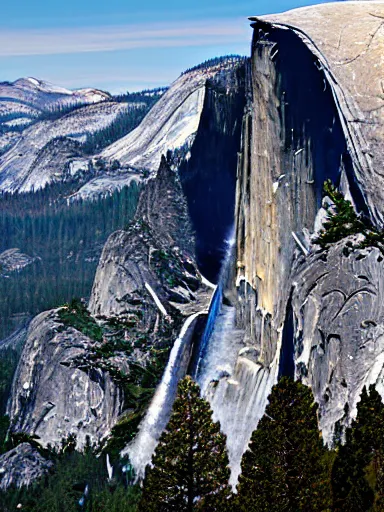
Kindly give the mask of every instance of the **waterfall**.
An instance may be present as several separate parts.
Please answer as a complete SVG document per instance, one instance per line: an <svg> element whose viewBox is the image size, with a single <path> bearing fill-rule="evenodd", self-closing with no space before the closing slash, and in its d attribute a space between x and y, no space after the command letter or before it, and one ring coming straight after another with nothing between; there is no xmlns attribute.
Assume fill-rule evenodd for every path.
<svg viewBox="0 0 384 512"><path fill-rule="evenodd" d="M240 473L242 456L248 445L251 435L264 412L272 386L276 383L279 369L281 339L279 339L275 357L271 365L266 367L257 361L257 353L255 347L247 346L244 340L244 331L236 327L236 307L223 304L223 292L231 259L232 245L229 244L227 256L220 280L211 302L206 328L201 339L197 362L191 373L200 386L202 395L209 401L213 411L213 419L220 422L221 430L227 435L227 446L231 472L230 483L235 487Z"/></svg>
<svg viewBox="0 0 384 512"><path fill-rule="evenodd" d="M112 480L113 474L113 468L110 462L109 454L107 454L106 457L106 461L108 477L108 480Z"/></svg>
<svg viewBox="0 0 384 512"><path fill-rule="evenodd" d="M213 332L216 327L216 322L221 310L223 298L223 282L225 282L228 270L231 263L232 252L235 244L234 232L234 228L232 226L229 239L225 241L226 243L226 250L220 273L219 280L210 302L208 316L205 328L199 345L197 354L191 364L190 371L191 376L198 382L198 376L201 372L202 364L204 367L208 348Z"/></svg>
<svg viewBox="0 0 384 512"><path fill-rule="evenodd" d="M268 368L245 357L240 356L236 358L236 362L230 377L221 378L218 383L209 383L205 391L205 396L209 401L213 410L213 419L220 422L221 430L227 435L227 446L231 472L230 483L235 487L241 470L241 462L242 456L247 447L252 434L264 413L267 402L267 398L270 393L272 386L276 383L278 370L279 350L271 366Z"/></svg>
<svg viewBox="0 0 384 512"><path fill-rule="evenodd" d="M173 346L164 374L142 422L138 433L134 440L121 452L121 456L128 456L131 463L135 470L137 479L144 476L146 466L150 463L152 455L156 447L161 434L165 428L168 422L177 390L178 381L185 376L188 367L190 356L192 339L196 321L199 316L207 314L207 311L195 313L188 318L183 325L180 333Z"/></svg>
<svg viewBox="0 0 384 512"><path fill-rule="evenodd" d="M207 349L209 341L216 323L216 319L220 311L222 300L222 287L220 283L215 287L215 291L212 296L209 307L209 311L207 320L205 328L199 344L198 351L194 358L195 360L190 363L192 368L190 372L191 375L196 381L202 365L205 359Z"/></svg>
<svg viewBox="0 0 384 512"><path fill-rule="evenodd" d="M209 338L205 340L205 345L203 349L203 354L196 369L195 377L201 389L203 396L205 396L211 383L216 384L221 378L230 376L235 366L238 352L244 347L243 340L243 331L235 328L236 309L231 306L222 305L222 295L220 294L220 301L218 305L213 304L214 309L218 309L214 316L215 322L212 328Z"/></svg>

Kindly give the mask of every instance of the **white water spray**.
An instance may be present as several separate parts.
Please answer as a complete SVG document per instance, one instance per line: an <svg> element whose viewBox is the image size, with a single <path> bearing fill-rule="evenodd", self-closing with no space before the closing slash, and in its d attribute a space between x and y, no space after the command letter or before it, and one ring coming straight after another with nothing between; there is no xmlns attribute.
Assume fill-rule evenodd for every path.
<svg viewBox="0 0 384 512"><path fill-rule="evenodd" d="M213 419L220 422L221 430L227 435L227 447L231 470L230 483L235 487L241 468L241 461L243 453L247 449L251 435L263 415L272 386L276 383L278 374L281 342L278 342L275 358L269 367L265 367L257 361L255 347L247 346L244 340L244 332L236 326L236 307L224 305L222 301L222 289L225 284L227 268L223 268L222 279L219 283L214 297L211 303L207 324L201 343L200 355L194 376L200 386L202 394L210 403L213 410ZM229 244L225 265L230 265L231 261L232 244Z"/></svg>
<svg viewBox="0 0 384 512"><path fill-rule="evenodd" d="M110 462L110 458L108 453L106 456L106 461L108 477L108 480L112 480L113 476L113 468Z"/></svg>
<svg viewBox="0 0 384 512"><path fill-rule="evenodd" d="M213 419L220 422L221 430L227 435L227 447L231 470L230 483L235 487L241 470L241 461L243 453L247 448L252 434L264 413L272 386L276 384L279 364L279 349L272 364L268 369L256 363L245 357L239 356L229 377L222 378L217 385L209 384L205 392L205 396L209 401L214 412Z"/></svg>
<svg viewBox="0 0 384 512"><path fill-rule="evenodd" d="M175 342L171 351L169 359L161 381L152 400L147 412L141 424L139 432L133 441L121 453L122 457L127 455L136 472L136 478L142 478L154 452L161 434L165 428L168 422L177 390L177 386L180 379L184 377L187 371L190 357L192 338L196 320L201 315L206 315L208 311L203 311L190 316L185 322L178 337Z"/></svg>

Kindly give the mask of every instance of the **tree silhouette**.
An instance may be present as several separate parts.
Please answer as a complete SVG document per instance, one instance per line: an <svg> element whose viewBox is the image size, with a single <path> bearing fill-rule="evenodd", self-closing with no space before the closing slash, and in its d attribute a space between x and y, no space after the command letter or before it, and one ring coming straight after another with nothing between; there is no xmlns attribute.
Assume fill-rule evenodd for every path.
<svg viewBox="0 0 384 512"><path fill-rule="evenodd" d="M212 421L212 412L207 401L201 398L199 386L188 377L180 382L171 417L165 432L161 436L159 444L152 459L153 467L148 467L143 488L143 494L139 507L139 512L187 512L200 511L209 512L225 510L230 493L228 481L230 473L226 448L226 436L220 432L220 425Z"/></svg>
<svg viewBox="0 0 384 512"><path fill-rule="evenodd" d="M318 428L317 415L317 406L314 402L311 390L299 382L298 383L284 376L272 390L266 411L251 439L249 449L244 453L238 488L238 510L244 512L279 511L306 511L311 512L327 510L330 499L330 486L327 468L324 458L326 454Z"/></svg>
<svg viewBox="0 0 384 512"><path fill-rule="evenodd" d="M346 430L345 444L338 447L338 452L332 472L332 482L334 498L334 509L338 511L342 510L347 512L371 510L375 497L375 490L378 495L378 502L382 502L381 496L383 492L382 485L383 480L382 471L384 440L384 406L380 396L374 386L370 386L369 391L364 387L361 395L361 399L357 406L357 417L352 423L351 427Z"/></svg>

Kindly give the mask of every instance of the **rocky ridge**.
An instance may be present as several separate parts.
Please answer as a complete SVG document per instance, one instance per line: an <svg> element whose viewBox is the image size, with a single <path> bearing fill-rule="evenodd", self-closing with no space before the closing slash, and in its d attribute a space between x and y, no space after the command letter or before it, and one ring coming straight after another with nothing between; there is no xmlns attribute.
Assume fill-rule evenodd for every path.
<svg viewBox="0 0 384 512"><path fill-rule="evenodd" d="M27 443L23 443L6 453L0 457L0 489L4 490L12 486L18 488L31 485L34 481L40 478L52 468L53 464L51 461L47 460L40 454L38 450Z"/></svg>
<svg viewBox="0 0 384 512"><path fill-rule="evenodd" d="M92 317L81 304L74 303L57 310L42 313L33 320L29 327L27 337L14 381L8 410L11 420L11 432L37 436L41 445L59 447L62 439L75 434L80 450L88 439L98 445L107 443L108 451L120 450L135 435L138 425L161 374L171 347L181 327L182 319L205 308L211 291L203 285L194 260L194 238L178 176L163 159L156 177L149 180L139 202L135 219L128 231L120 231L110 236L101 257L89 306Z"/></svg>

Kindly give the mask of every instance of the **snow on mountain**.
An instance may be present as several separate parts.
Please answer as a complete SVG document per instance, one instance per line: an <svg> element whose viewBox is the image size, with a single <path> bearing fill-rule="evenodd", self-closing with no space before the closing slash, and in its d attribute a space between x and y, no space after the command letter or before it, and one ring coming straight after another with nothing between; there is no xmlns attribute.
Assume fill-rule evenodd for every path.
<svg viewBox="0 0 384 512"><path fill-rule="evenodd" d="M7 191L19 191L24 192L43 187L54 179L58 179L65 171L66 164L70 162L70 157L77 158L82 154L76 148L74 141L84 139L86 134L95 132L111 124L116 118L118 114L126 110L128 105L123 103L115 103L110 101L82 107L54 121L40 121L24 130L19 139L12 148L0 157L0 190Z"/></svg>
<svg viewBox="0 0 384 512"><path fill-rule="evenodd" d="M213 66L209 68L194 70L184 74L177 79L154 106L137 128L121 139L109 146L101 153L102 157L111 160L118 160L121 164L142 170L156 171L160 165L161 155L179 148L187 148L191 146L198 128L205 98L207 80L224 71L225 63L218 66ZM233 68L232 63L227 64Z"/></svg>
<svg viewBox="0 0 384 512"><path fill-rule="evenodd" d="M6 82L0 83L0 106L3 101L11 101L34 108L38 110L45 110L50 107L69 105L94 103L112 99L108 93L95 89L89 89L71 90L54 85L42 80L38 80L34 78L21 78L12 83Z"/></svg>
<svg viewBox="0 0 384 512"><path fill-rule="evenodd" d="M106 173L102 176L93 178L84 185L74 194L67 199L70 201L81 199L85 200L96 200L101 196L105 196L123 188L124 186L128 186L133 182L139 183L142 179L142 175L133 171L121 171L117 173Z"/></svg>
<svg viewBox="0 0 384 512"><path fill-rule="evenodd" d="M40 114L40 110L30 105L26 104L21 101L17 101L13 98L6 98L0 97L0 120L8 116L17 116L22 115L28 118L35 118ZM1 90L1 84L0 87Z"/></svg>
<svg viewBox="0 0 384 512"><path fill-rule="evenodd" d="M138 103L113 103L105 93L92 89L69 91L35 79L19 79L12 84L0 83L0 106L15 104L31 110L29 116L35 116L33 109L47 108L47 104L65 106L70 99L77 98L90 102L102 99L107 100L73 110L68 114L52 120L40 120L25 129L22 119L27 119L29 111L18 114L14 108L12 119L3 120L3 125L20 132L14 137L6 137L0 132L0 191L25 192L38 189L55 180L59 180L74 174L75 165L70 162L80 162L82 176L91 168L90 157L85 156L78 142L84 142L87 135L111 124L118 114L128 108L139 107ZM74 197L92 198L99 194L108 193L130 182L133 173L138 180L138 171L157 172L162 154L179 149L186 155L192 145L199 126L209 81L218 82L223 87L227 87L226 79L228 68L233 68L234 62L228 61L206 67L193 69L180 76L155 104L137 128L106 148L98 155L94 156L94 162L100 158L105 161L105 178L90 176L91 182L84 185ZM119 172L112 175L107 162L119 161Z"/></svg>
<svg viewBox="0 0 384 512"><path fill-rule="evenodd" d="M0 154L10 149L20 138L20 133L31 124L35 122L45 113L60 108L66 108L97 103L112 100L109 94L99 90L89 88L72 91L34 78L22 78L12 83L8 82L0 82Z"/></svg>

